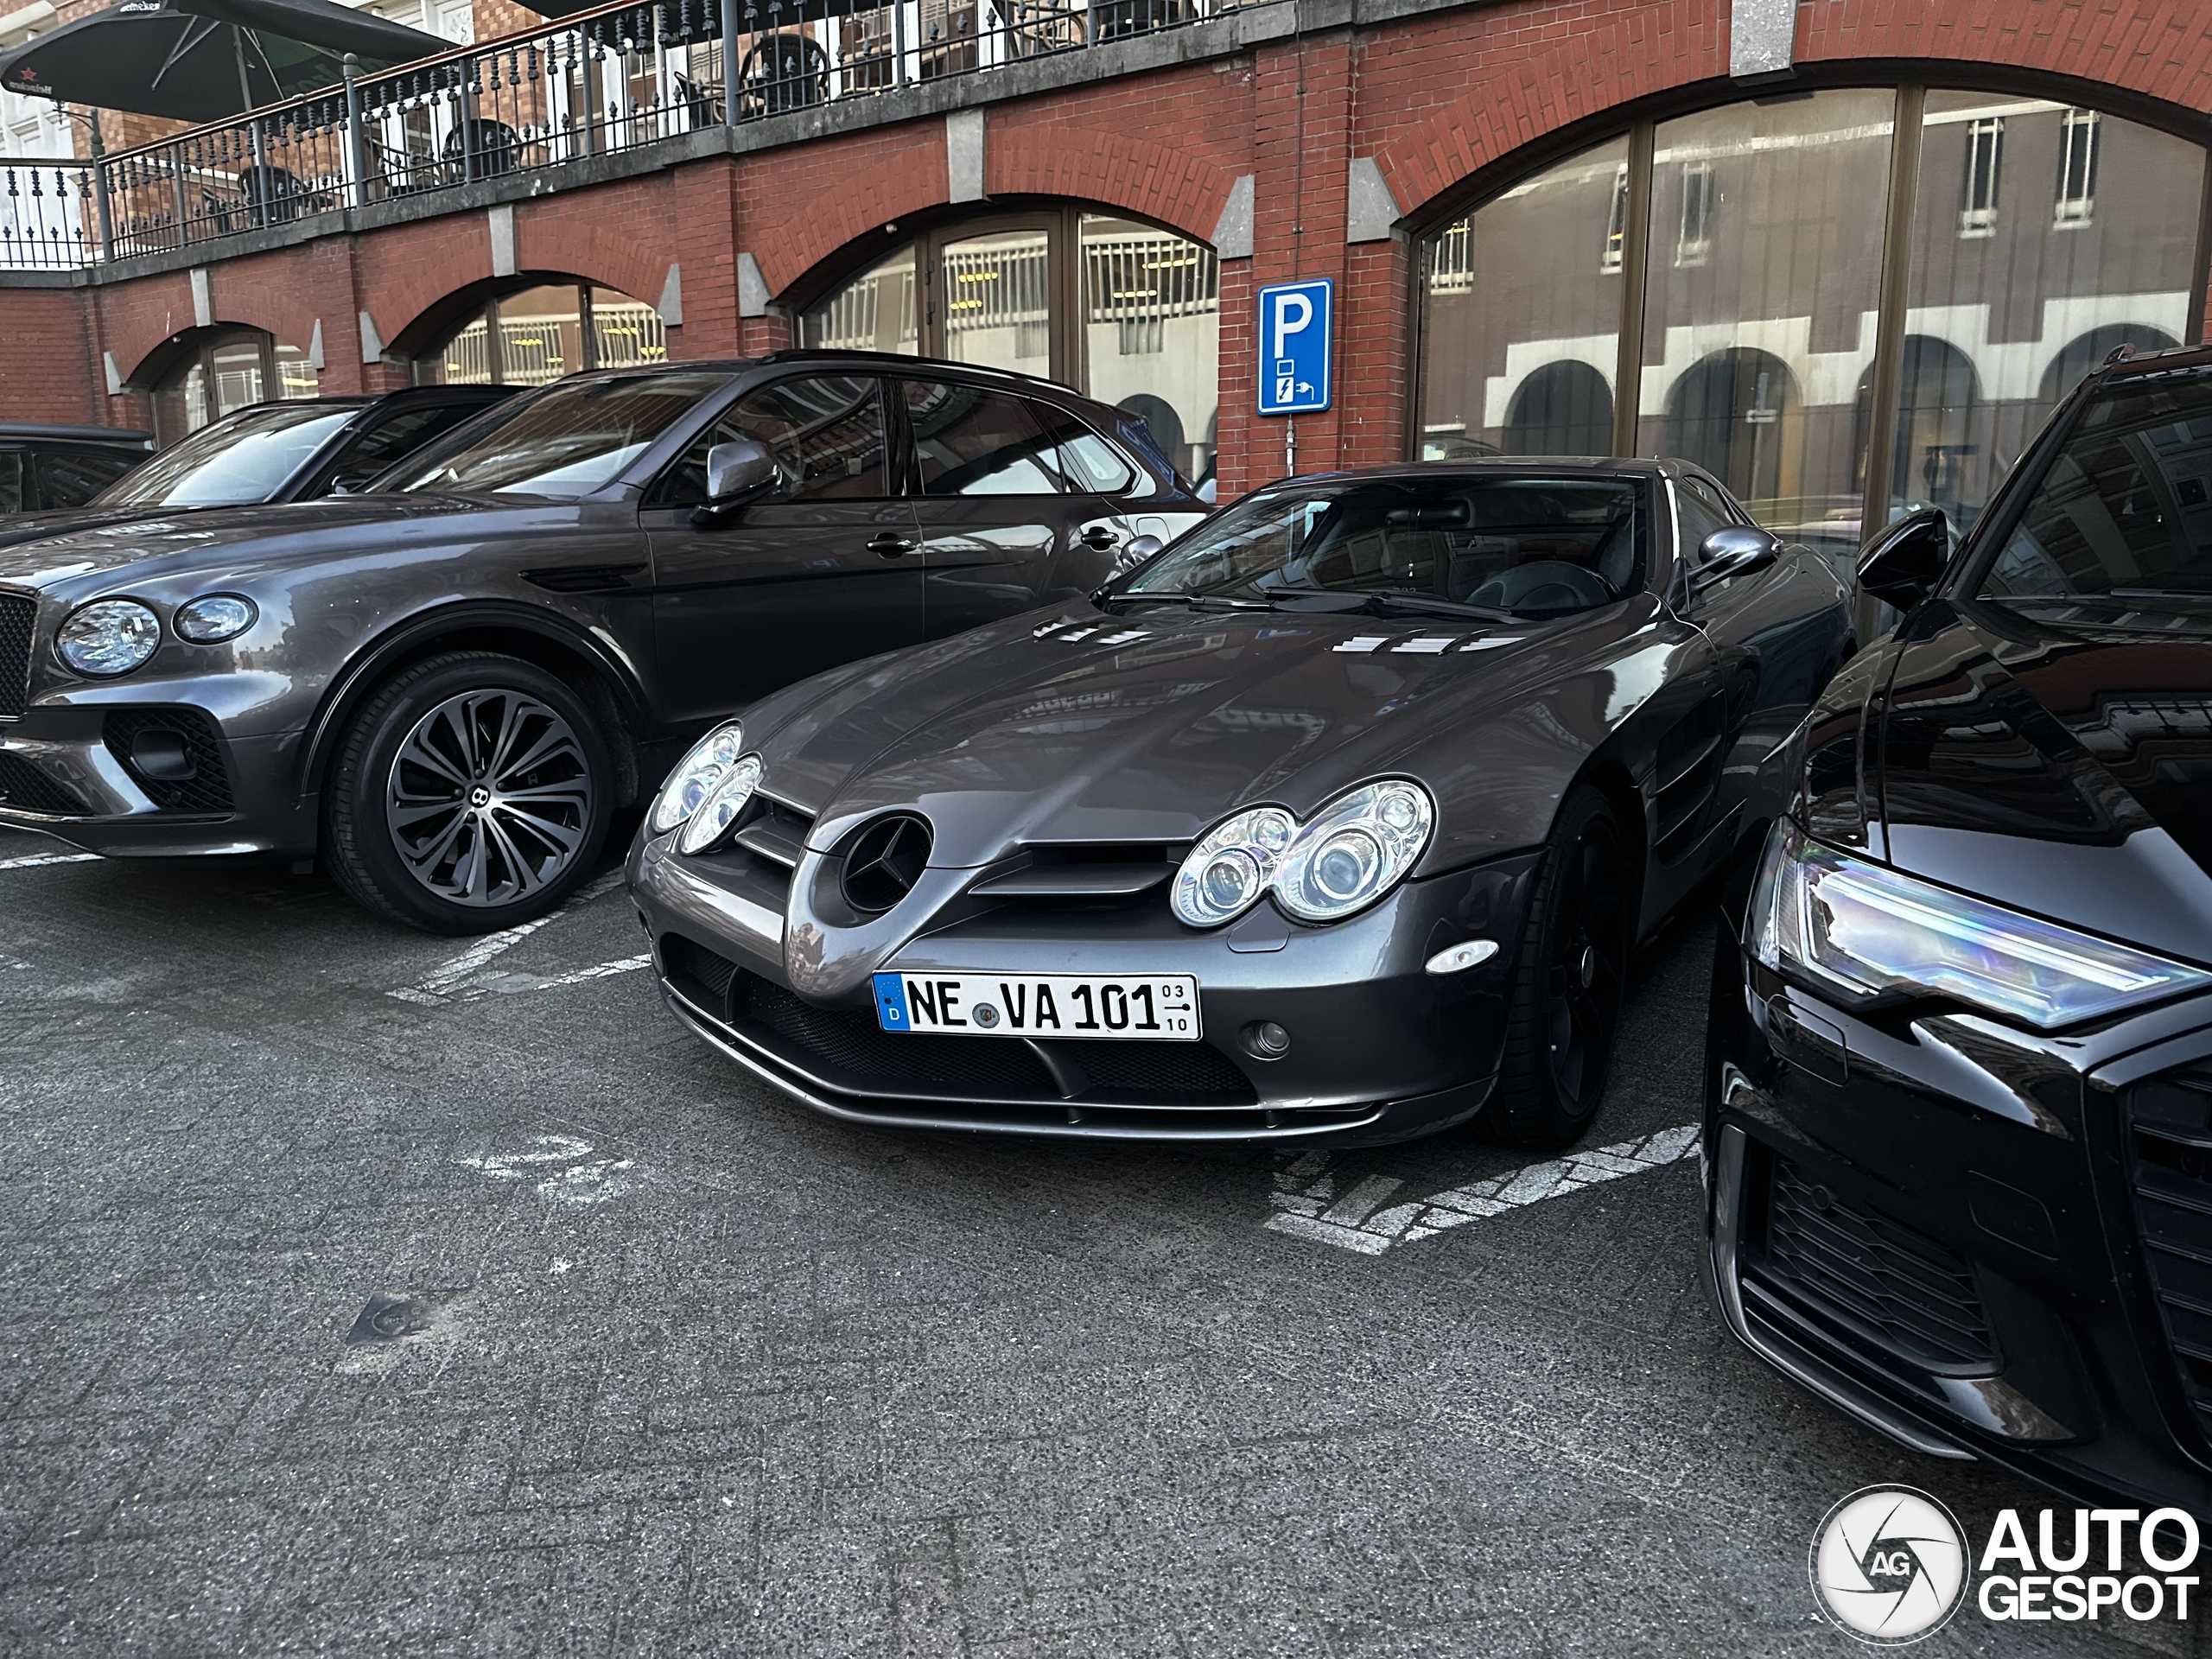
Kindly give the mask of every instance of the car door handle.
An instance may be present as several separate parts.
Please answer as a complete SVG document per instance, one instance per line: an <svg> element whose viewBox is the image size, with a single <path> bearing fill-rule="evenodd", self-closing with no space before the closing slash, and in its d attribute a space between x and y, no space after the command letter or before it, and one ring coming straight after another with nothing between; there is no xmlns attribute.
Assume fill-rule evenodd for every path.
<svg viewBox="0 0 2212 1659"><path fill-rule="evenodd" d="M1083 532L1079 538L1085 546L1099 551L1111 550L1119 545L1119 538L1114 531L1103 526L1092 526Z"/></svg>
<svg viewBox="0 0 2212 1659"><path fill-rule="evenodd" d="M885 558L897 558L915 550L919 544L917 538L886 531L879 534L868 543L868 550Z"/></svg>

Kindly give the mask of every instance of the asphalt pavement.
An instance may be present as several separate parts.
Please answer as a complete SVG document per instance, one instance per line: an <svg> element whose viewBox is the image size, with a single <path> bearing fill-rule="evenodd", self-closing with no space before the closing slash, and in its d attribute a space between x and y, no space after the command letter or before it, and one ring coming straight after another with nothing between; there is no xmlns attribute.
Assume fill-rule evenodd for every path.
<svg viewBox="0 0 2212 1659"><path fill-rule="evenodd" d="M1709 932L1676 928L1642 963L1612 1089L1584 1159L1548 1160L1462 1135L1366 1153L1193 1150L868 1132L823 1121L756 1084L677 1027L642 969L645 939L614 878L523 937L441 941L373 920L325 882L260 865L73 859L54 841L0 831L0 1649L26 1653L696 1652L851 1656L1857 1654L1859 1646L1815 1617L1806 1550L1829 1506L1872 1482L1923 1487L1983 1539L1997 1510L2050 1501L1988 1468L1914 1458L1772 1374L1726 1336L1698 1281L1696 1111ZM1993 1625L1968 1609L1919 1653L2196 1652L2195 1624Z"/></svg>

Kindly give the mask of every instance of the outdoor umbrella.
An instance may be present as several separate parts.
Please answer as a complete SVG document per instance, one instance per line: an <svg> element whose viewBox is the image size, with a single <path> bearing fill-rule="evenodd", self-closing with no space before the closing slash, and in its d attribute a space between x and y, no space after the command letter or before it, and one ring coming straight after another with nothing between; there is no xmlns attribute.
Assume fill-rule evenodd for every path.
<svg viewBox="0 0 2212 1659"><path fill-rule="evenodd" d="M451 44L436 36L325 0L127 0L62 26L0 56L0 86L16 93L100 108L198 122L217 120L341 82L343 55L353 53L367 71L442 54Z"/></svg>

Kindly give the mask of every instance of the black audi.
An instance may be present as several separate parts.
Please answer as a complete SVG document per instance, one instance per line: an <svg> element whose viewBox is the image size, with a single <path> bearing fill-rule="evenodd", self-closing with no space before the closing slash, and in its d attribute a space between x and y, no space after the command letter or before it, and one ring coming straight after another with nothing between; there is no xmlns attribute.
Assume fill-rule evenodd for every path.
<svg viewBox="0 0 2212 1659"><path fill-rule="evenodd" d="M1047 1134L1389 1141L1484 1115L1506 1140L1560 1147L1584 1133L1602 1092L1630 949L1729 859L1758 810L1745 789L1851 648L1845 593L1821 559L1758 530L1710 476L1674 462L1515 460L1298 477L1252 493L1103 591L944 641L836 670L770 698L707 737L674 772L632 849L630 878L676 1014L741 1065L822 1111L857 1121Z"/></svg>
<svg viewBox="0 0 2212 1659"><path fill-rule="evenodd" d="M484 931L543 913L585 877L613 813L653 784L703 728L779 686L821 669L1090 591L1130 555L1202 517L1205 507L1128 417L1043 381L873 353L789 353L762 359L599 372L514 397L448 433L352 495L288 504L130 514L0 547L0 824L42 830L104 855L265 854L323 861L356 898L389 917L437 931Z"/></svg>
<svg viewBox="0 0 2212 1659"><path fill-rule="evenodd" d="M1791 753L1796 793L1758 859L1738 945L1719 952L1712 1009L1706 1128L1712 1272L1726 1321L1753 1350L1843 1409L1927 1454L1990 1459L2088 1500L2114 1493L2212 1515L2212 353L2196 349L2111 364L2063 406L1955 552L1933 511L1897 523L1861 563L1863 586L1908 614L1832 683Z"/></svg>

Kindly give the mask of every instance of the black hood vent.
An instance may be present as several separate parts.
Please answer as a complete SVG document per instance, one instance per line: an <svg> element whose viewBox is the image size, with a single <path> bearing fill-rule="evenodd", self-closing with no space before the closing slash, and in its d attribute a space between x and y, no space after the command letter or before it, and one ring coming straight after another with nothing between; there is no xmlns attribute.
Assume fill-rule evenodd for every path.
<svg viewBox="0 0 2212 1659"><path fill-rule="evenodd" d="M840 875L841 890L847 903L856 912L871 917L887 912L910 893L925 869L932 844L932 832L927 821L916 815L899 813L876 819L860 830L846 851Z"/></svg>

